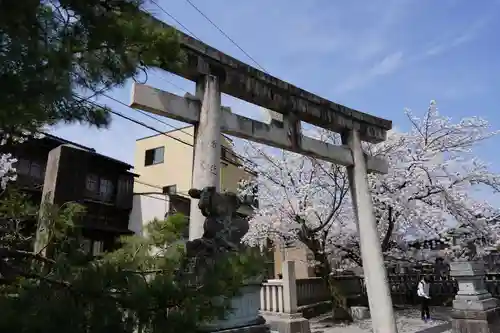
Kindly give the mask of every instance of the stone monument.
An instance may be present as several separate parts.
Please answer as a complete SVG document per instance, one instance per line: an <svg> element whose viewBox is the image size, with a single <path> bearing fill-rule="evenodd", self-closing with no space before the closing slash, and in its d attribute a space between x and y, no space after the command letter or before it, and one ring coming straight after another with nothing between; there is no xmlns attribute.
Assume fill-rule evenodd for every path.
<svg viewBox="0 0 500 333"><path fill-rule="evenodd" d="M497 299L493 297L486 289L484 280L485 274L484 263L476 260L475 251L469 250L459 261L451 263L450 268L450 274L455 278L458 283L458 291L453 302L452 316L452 327L454 333L487 333L500 332L500 310Z"/></svg>
<svg viewBox="0 0 500 333"><path fill-rule="evenodd" d="M190 265L190 269L198 276L208 272L207 267L230 251L238 251L242 249L241 240L249 228L248 221L244 218L237 217L236 213L241 204L241 200L236 194L228 192L218 193L215 187L206 187L201 190L197 189L189 189L189 194L192 198L199 199L198 207L205 218L202 237L186 242L186 248L187 260L185 264ZM224 320L216 321L206 325L202 330L206 332L249 332L254 333L269 332L269 328L265 323L265 319L259 314L261 281L257 279L253 281L248 281L241 291L241 295L232 299L233 312Z"/></svg>

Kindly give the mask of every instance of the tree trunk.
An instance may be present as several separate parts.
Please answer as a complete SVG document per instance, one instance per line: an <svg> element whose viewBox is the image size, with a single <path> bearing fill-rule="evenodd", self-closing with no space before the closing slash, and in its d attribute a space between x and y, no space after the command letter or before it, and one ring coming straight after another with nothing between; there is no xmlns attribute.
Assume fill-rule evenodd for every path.
<svg viewBox="0 0 500 333"><path fill-rule="evenodd" d="M347 303L347 299L340 289L337 285L336 281L332 278L331 273L331 266L327 256L321 253L314 253L315 260L318 263L315 267L316 275L322 279L326 285L331 297L332 305L332 313L333 319L346 321L350 322L354 321L350 313L349 308Z"/></svg>
<svg viewBox="0 0 500 333"><path fill-rule="evenodd" d="M328 257L325 253L325 245L328 234L327 232L323 233L322 239L317 239L317 230L314 232L303 223L298 235L299 240L308 247L309 250L313 253L316 264L315 269L316 276L321 278L326 285L328 291L329 291L333 309L332 313L334 319L341 319L347 321L352 321L352 317L349 310L346 297L340 292L340 288L337 288L335 280L331 278L332 269ZM297 221L302 221L299 217Z"/></svg>

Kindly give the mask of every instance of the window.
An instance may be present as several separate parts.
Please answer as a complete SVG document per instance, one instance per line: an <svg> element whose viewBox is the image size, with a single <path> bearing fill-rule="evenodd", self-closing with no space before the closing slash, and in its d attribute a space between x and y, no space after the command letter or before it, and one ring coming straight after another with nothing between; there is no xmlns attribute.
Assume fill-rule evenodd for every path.
<svg viewBox="0 0 500 333"><path fill-rule="evenodd" d="M122 179L119 180L118 185L120 192L127 193L131 192L132 190L133 185L132 180L127 178L127 179L122 178Z"/></svg>
<svg viewBox="0 0 500 333"><path fill-rule="evenodd" d="M34 178L38 179L42 179L44 176L43 168L42 167L39 163L35 162L32 162L31 164L30 171L30 175Z"/></svg>
<svg viewBox="0 0 500 333"><path fill-rule="evenodd" d="M30 161L26 159L20 158L16 164L17 173L23 175L28 175L30 172Z"/></svg>
<svg viewBox="0 0 500 333"><path fill-rule="evenodd" d="M223 147L221 147L221 159L225 161L229 162L232 164L238 165L241 164L237 157L233 151L227 148Z"/></svg>
<svg viewBox="0 0 500 333"><path fill-rule="evenodd" d="M80 250L86 254L88 255L97 256L102 255L104 252L104 243L101 241L94 240L86 238L84 238L80 240Z"/></svg>
<svg viewBox="0 0 500 333"><path fill-rule="evenodd" d="M113 198L114 192L114 184L111 180L104 178L100 177L95 174L88 174L86 178L86 195L92 198L105 201L109 201Z"/></svg>
<svg viewBox="0 0 500 333"><path fill-rule="evenodd" d="M82 239L80 243L80 248L84 253L89 254L91 249L91 240L87 239Z"/></svg>
<svg viewBox="0 0 500 333"><path fill-rule="evenodd" d="M99 189L99 193L101 198L106 201L110 200L113 194L113 185L112 181L104 178L100 178Z"/></svg>
<svg viewBox="0 0 500 333"><path fill-rule="evenodd" d="M145 166L148 166L163 163L164 161L164 147L160 147L152 149L146 150L145 155Z"/></svg>
<svg viewBox="0 0 500 333"><path fill-rule="evenodd" d="M45 166L41 163L35 161L31 161L27 159L21 158L18 161L15 165L18 174L23 175L28 175L36 179L43 179L45 175Z"/></svg>
<svg viewBox="0 0 500 333"><path fill-rule="evenodd" d="M98 176L94 174L88 174L86 178L86 190L90 192L97 192L98 190Z"/></svg>
<svg viewBox="0 0 500 333"><path fill-rule="evenodd" d="M99 241L94 241L93 244L93 249L92 253L94 256L98 256L102 254L103 254L104 250L104 246L103 242Z"/></svg>

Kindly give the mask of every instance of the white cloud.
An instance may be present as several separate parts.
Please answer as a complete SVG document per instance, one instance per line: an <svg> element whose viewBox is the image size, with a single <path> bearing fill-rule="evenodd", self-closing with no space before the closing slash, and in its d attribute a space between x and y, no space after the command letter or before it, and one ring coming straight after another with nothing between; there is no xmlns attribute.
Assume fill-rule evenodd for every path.
<svg viewBox="0 0 500 333"><path fill-rule="evenodd" d="M397 51L386 56L381 60L377 62L369 69L352 76L338 85L335 89L336 94L345 93L357 89L367 84L375 79L380 76L388 75L394 72L402 65L403 61L403 51Z"/></svg>
<svg viewBox="0 0 500 333"><path fill-rule="evenodd" d="M403 58L403 52L399 51L389 54L380 61L377 62L367 69L366 66L360 66L363 70L358 70L344 81L333 89L336 94L346 93L362 87L379 77L392 74L403 66L414 65L431 57L439 56L473 40L477 37L480 32L489 21L492 16L486 16L477 21L466 29L453 37L438 43L436 43L420 52L415 52L413 56ZM448 95L454 95L453 92Z"/></svg>
<svg viewBox="0 0 500 333"><path fill-rule="evenodd" d="M405 16L408 12L411 1L397 0L391 0L380 3L378 2L373 4L368 10L368 17L363 19L364 27L362 34L358 36L351 36L351 41L354 45L356 49L353 55L356 60L360 62L369 61L376 57L378 57L389 49L393 47L391 37L392 34L397 33L395 27Z"/></svg>
<svg viewBox="0 0 500 333"><path fill-rule="evenodd" d="M466 30L450 39L435 44L431 46L422 53L421 57L426 57L437 56L446 52L454 48L462 45L473 40L477 36L481 30L487 23L489 20L489 16L481 19L466 29Z"/></svg>
<svg viewBox="0 0 500 333"><path fill-rule="evenodd" d="M372 68L369 73L372 77L376 76L385 75L389 74L393 72L401 65L403 57L403 52L399 51L386 56L384 59L374 66Z"/></svg>

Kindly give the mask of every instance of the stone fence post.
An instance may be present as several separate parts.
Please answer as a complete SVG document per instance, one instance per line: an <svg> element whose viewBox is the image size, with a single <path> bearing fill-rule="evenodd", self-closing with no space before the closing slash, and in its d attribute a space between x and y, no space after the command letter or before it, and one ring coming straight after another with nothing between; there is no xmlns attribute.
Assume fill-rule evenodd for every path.
<svg viewBox="0 0 500 333"><path fill-rule="evenodd" d="M272 331L277 331L280 333L310 333L310 328L309 321L303 317L301 313L298 312L296 279L295 274L295 262L288 260L283 263L282 268L282 273L283 277L282 282L282 299L277 300L277 305L282 302L283 306L278 306L278 309L274 309L274 311L261 311L262 316L265 318ZM277 295L272 295L272 297L277 297L281 298L281 293L277 292Z"/></svg>
<svg viewBox="0 0 500 333"><path fill-rule="evenodd" d="M454 333L491 333L500 332L500 310L497 299L493 297L486 289L484 280L485 276L484 262L472 261L465 262L455 262L450 264L450 275L454 277L458 283L458 291L453 302L452 316L452 328Z"/></svg>
<svg viewBox="0 0 500 333"><path fill-rule="evenodd" d="M295 270L295 261L285 261L282 268L283 282L284 312L291 314L296 313L298 308L297 297L296 279Z"/></svg>

